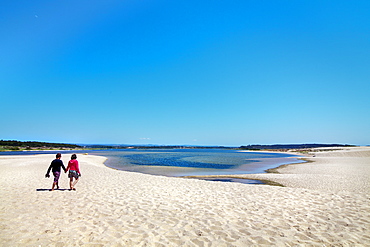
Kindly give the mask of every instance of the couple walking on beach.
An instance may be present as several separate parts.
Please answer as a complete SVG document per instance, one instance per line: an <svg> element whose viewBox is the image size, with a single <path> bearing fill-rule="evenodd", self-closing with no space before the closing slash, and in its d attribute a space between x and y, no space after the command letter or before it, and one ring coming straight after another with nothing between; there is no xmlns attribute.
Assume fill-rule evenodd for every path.
<svg viewBox="0 0 370 247"><path fill-rule="evenodd" d="M56 185L56 189L60 189L58 183L62 167L66 174L67 172L68 170L69 172L68 176L70 179L70 190L76 190L74 187L79 180L79 178L81 175L79 168L79 164L77 160L77 155L75 154L72 155L67 167L66 169L65 167L62 160L61 159L61 153L57 153L56 155L56 159L53 160L50 165L45 176L47 178L51 177L50 176L50 170L51 170L54 176L54 180L51 191L53 191ZM75 179L75 181L72 180Z"/></svg>

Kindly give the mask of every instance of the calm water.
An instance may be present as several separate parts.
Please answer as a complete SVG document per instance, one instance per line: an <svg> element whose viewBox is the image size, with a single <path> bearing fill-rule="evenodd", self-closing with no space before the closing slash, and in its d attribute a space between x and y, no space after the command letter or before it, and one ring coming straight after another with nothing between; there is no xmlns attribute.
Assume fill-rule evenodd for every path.
<svg viewBox="0 0 370 247"><path fill-rule="evenodd" d="M284 164L296 163L301 162L297 156L285 154L256 152L241 152L236 150L218 149L179 149L157 150L124 150L95 151L91 154L101 155L109 158L105 163L107 166L121 170L145 173L154 175L175 176L210 175L246 174L257 173L263 173L265 170L277 167ZM216 179L222 181L237 181L234 179ZM257 183L255 181L242 181L238 180L237 182Z"/></svg>
<svg viewBox="0 0 370 247"><path fill-rule="evenodd" d="M88 152L89 154L105 156L109 159L104 163L109 167L121 170L137 172L156 175L173 176L212 175L244 174L261 173L268 169L277 167L283 164L299 163L298 156L274 153L254 152L241 152L236 150L218 149L162 149L158 150L150 149L124 149L120 150L115 149L109 150L80 151L83 153ZM55 153L55 151L34 151L30 152L8 152L0 153L0 155L15 154L28 154ZM250 183L258 183L260 182L240 179L213 179L211 180ZM76 151L61 151L62 154L79 153Z"/></svg>

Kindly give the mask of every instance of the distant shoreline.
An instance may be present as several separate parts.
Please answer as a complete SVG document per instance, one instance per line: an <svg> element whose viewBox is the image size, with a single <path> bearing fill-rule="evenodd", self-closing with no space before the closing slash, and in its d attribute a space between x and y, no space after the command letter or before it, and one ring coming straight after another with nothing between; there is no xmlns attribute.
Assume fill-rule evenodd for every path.
<svg viewBox="0 0 370 247"><path fill-rule="evenodd" d="M211 146L203 146L181 145L152 145L148 144L144 145L115 144L80 144L56 143L33 141L2 140L0 140L0 152L3 151L9 152L10 151L30 151L35 150L39 151L46 150L85 150L108 149L230 149L252 151L270 151L285 152L294 149L305 149L334 147L355 147L355 145L343 144L315 144L317 143L309 144L281 144L261 145L252 144L244 146L244 145L238 147L236 146L225 146L221 145Z"/></svg>

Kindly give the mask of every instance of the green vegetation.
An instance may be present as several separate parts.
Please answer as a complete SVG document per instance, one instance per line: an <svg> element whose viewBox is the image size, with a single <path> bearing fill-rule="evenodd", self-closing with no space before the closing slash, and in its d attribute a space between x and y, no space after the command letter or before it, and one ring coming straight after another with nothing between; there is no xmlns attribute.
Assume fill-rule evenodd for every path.
<svg viewBox="0 0 370 247"><path fill-rule="evenodd" d="M293 149L309 149L314 148L333 147L352 147L355 145L341 144L275 144L273 145L254 145L240 146L239 150L240 149L245 150L272 150L287 151Z"/></svg>
<svg viewBox="0 0 370 247"><path fill-rule="evenodd" d="M69 149L67 150L74 149L81 149L84 148L78 145L71 144L55 143L41 142L31 141L21 142L23 141L7 140L0 140L0 151L13 151L34 150L58 150Z"/></svg>

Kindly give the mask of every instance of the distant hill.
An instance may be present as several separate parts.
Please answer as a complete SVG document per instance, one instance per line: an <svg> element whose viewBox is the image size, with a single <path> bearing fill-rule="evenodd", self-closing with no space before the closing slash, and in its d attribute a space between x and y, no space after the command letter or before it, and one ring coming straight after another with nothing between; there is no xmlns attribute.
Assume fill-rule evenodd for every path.
<svg viewBox="0 0 370 247"><path fill-rule="evenodd" d="M275 144L273 145L253 145L241 146L240 149L251 150L258 150L271 149L275 150L288 149L304 149L311 148L330 147L350 147L355 145L339 144Z"/></svg>
<svg viewBox="0 0 370 247"><path fill-rule="evenodd" d="M0 140L0 150L22 150L53 149L77 149L82 148L81 146L73 144L55 143L42 142L32 141L25 141L25 142L13 140Z"/></svg>

